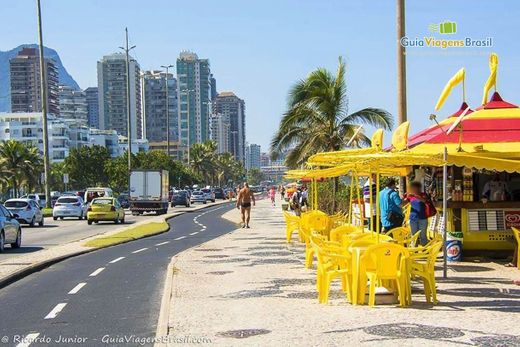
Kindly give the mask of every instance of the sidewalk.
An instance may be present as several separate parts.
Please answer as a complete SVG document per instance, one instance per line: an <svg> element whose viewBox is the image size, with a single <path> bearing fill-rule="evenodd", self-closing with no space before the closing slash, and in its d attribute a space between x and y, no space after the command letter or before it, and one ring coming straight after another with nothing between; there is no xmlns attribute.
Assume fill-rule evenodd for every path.
<svg viewBox="0 0 520 347"><path fill-rule="evenodd" d="M303 267L303 246L296 242L286 245L284 223L280 206L273 208L268 200L261 200L253 210L252 229L240 229L180 254L176 258L169 323L169 332L173 346L179 343L210 343L219 346L278 346L282 345L313 346L373 345L382 346L440 346L449 345L520 346L520 327L518 320L520 309L520 288L511 284L512 278L520 278L520 272L495 263L485 262L463 263L451 266L448 280L438 279L438 305L434 307L426 304L421 289L414 292L412 307L399 308L392 304L369 308L365 306L351 306L343 296L338 281L332 285L329 305L317 304L315 285L315 271ZM226 217L238 222L238 211L227 212Z"/></svg>

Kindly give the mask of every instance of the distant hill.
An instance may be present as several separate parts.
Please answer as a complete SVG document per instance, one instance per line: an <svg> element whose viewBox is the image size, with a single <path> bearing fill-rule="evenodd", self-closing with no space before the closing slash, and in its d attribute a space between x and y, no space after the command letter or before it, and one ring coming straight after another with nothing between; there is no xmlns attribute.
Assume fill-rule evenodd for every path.
<svg viewBox="0 0 520 347"><path fill-rule="evenodd" d="M38 44L24 44L7 51L0 51L0 112L10 112L10 85L9 62L10 59L15 57L21 49L26 47L31 48L38 48ZM44 46L44 56L53 59L56 63L59 73L59 80L60 84L69 86L77 90L81 89L77 83L67 71L63 65L57 52L53 49Z"/></svg>

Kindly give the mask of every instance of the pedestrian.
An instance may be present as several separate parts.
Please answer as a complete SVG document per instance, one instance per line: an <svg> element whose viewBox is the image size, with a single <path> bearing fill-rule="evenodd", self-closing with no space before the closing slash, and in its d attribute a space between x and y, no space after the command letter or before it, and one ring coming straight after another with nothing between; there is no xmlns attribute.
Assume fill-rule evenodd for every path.
<svg viewBox="0 0 520 347"><path fill-rule="evenodd" d="M386 186L379 194L380 200L381 222L384 232L387 232L394 228L401 226L404 220L404 214L403 216L402 206L403 202L396 189L396 183L395 179L391 178L387 182Z"/></svg>
<svg viewBox="0 0 520 347"><path fill-rule="evenodd" d="M280 188L280 193L282 202L285 198L285 187L282 185Z"/></svg>
<svg viewBox="0 0 520 347"><path fill-rule="evenodd" d="M306 211L308 207L308 190L306 186L305 185L302 189L300 201L300 208L302 211Z"/></svg>
<svg viewBox="0 0 520 347"><path fill-rule="evenodd" d="M372 187L370 187L370 179L367 179L363 187L363 198L365 207L364 209L365 213L365 217L368 221L368 225L372 231L376 231L377 227L376 223L377 223L376 203L377 191L376 180L376 176L372 174ZM370 198L370 193L372 193L372 201ZM381 231L381 223L379 229Z"/></svg>
<svg viewBox="0 0 520 347"><path fill-rule="evenodd" d="M250 228L249 223L250 222L251 204L255 207L255 198L253 192L251 191L247 182L244 182L243 187L238 193L237 199L237 203L236 205L237 209L240 209L241 214L242 228Z"/></svg>
<svg viewBox="0 0 520 347"><path fill-rule="evenodd" d="M295 215L300 216L301 214L301 197L302 195L301 188L297 188L297 189L292 195L290 199L290 201L291 209L294 211Z"/></svg>
<svg viewBox="0 0 520 347"><path fill-rule="evenodd" d="M275 201L276 194L276 190L274 186L272 186L268 193L271 200L272 206L276 206Z"/></svg>
<svg viewBox="0 0 520 347"><path fill-rule="evenodd" d="M422 186L420 182L415 181L410 183L410 192L406 195L406 199L410 204L411 208L410 210L409 223L412 235L414 235L418 232L420 232L419 241L420 245L424 246L428 243L427 234L428 221L427 208L427 204L431 203L430 197L422 191Z"/></svg>

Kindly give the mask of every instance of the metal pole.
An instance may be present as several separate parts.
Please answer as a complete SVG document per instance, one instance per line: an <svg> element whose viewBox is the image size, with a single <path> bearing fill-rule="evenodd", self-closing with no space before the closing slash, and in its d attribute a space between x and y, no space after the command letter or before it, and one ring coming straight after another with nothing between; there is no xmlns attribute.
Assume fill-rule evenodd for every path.
<svg viewBox="0 0 520 347"><path fill-rule="evenodd" d="M447 159L447 148L445 145L443 155L444 164L443 169L443 200L442 204L443 212L443 244L444 242L443 249L443 277L447 279L447 249L446 245L447 237L447 194L448 196L447 187L447 178L448 174Z"/></svg>
<svg viewBox="0 0 520 347"><path fill-rule="evenodd" d="M407 121L407 106L406 83L406 51L401 42L401 38L406 35L405 24L405 0L397 0L396 7L397 11L396 15L397 27L397 100L397 107L398 123L399 125ZM400 177L399 182L399 189L402 195L406 190L406 177Z"/></svg>
<svg viewBox="0 0 520 347"><path fill-rule="evenodd" d="M127 140L128 148L127 152L128 172L128 183L129 195L130 193L130 183L131 161L131 141L132 143L131 134L131 119L130 86L130 69L129 62L130 64L129 55L129 51L137 46L129 47L128 29L125 27L125 47L118 47L125 51L126 57L126 92L127 124Z"/></svg>
<svg viewBox="0 0 520 347"><path fill-rule="evenodd" d="M47 92L46 69L43 50L42 19L41 21L41 7L40 0L37 0L38 39L39 41L39 54L40 76L41 100L42 121L43 131L43 141L44 163L44 188L45 192L46 208L51 208L51 203L49 182L50 172L49 147L48 140L47 104Z"/></svg>

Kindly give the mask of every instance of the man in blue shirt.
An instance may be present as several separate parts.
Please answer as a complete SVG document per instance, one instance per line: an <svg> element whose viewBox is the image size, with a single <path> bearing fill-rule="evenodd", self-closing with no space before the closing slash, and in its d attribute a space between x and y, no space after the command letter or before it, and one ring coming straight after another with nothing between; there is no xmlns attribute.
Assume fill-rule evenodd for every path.
<svg viewBox="0 0 520 347"><path fill-rule="evenodd" d="M402 200L396 190L396 181L392 178L390 178L387 183L386 187L379 193L380 204L381 222L383 227L383 231L386 232L402 225L396 225L391 221L389 217L391 212L396 215L403 216L402 205Z"/></svg>

